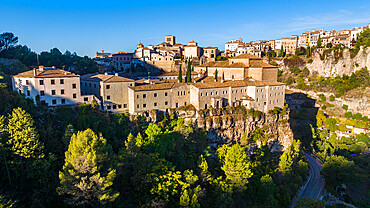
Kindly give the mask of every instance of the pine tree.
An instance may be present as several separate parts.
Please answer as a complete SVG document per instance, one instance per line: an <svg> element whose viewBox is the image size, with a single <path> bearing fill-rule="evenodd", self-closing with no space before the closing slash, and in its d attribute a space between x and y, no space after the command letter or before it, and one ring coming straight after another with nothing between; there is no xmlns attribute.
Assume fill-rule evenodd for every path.
<svg viewBox="0 0 370 208"><path fill-rule="evenodd" d="M77 132L74 128L72 124L69 124L66 128L65 132L62 138L63 143L64 143L66 151L68 148L68 146L70 142L70 140L74 133L75 135Z"/></svg>
<svg viewBox="0 0 370 208"><path fill-rule="evenodd" d="M242 147L238 144L235 144L230 147L228 147L226 151L227 151L223 160L223 164L221 168L224 172L226 176L226 179L237 188L241 189L245 189L248 182L248 180L253 174L251 170L251 165L244 148Z"/></svg>
<svg viewBox="0 0 370 208"><path fill-rule="evenodd" d="M135 139L136 141L135 145L140 148L143 144L144 143L143 139L140 132L139 134L138 132L138 134Z"/></svg>
<svg viewBox="0 0 370 208"><path fill-rule="evenodd" d="M67 204L74 206L79 206L79 205L95 207L101 207L102 204L113 201L118 197L119 193L112 189L113 182L116 176L116 170L112 168L112 162L110 158L112 157L112 147L106 143L105 139L96 135L91 129L87 129L72 136L67 152L65 154L65 163L62 171L59 172L60 186L56 191L61 195L65 195Z"/></svg>
<svg viewBox="0 0 370 208"><path fill-rule="evenodd" d="M188 192L188 191L186 188L182 193L180 197L180 206L183 207L188 207L190 202L190 198Z"/></svg>
<svg viewBox="0 0 370 208"><path fill-rule="evenodd" d="M204 181L208 181L210 179L211 175L209 171L208 170L208 164L206 160L202 154L199 158L198 165L198 166L201 170L201 174L203 182Z"/></svg>
<svg viewBox="0 0 370 208"><path fill-rule="evenodd" d="M217 83L218 79L218 72L216 68L215 73L214 77L215 75L215 78L214 78Z"/></svg>
<svg viewBox="0 0 370 208"><path fill-rule="evenodd" d="M27 158L43 158L44 156L43 152L44 146L39 140L39 136L34 125L34 122L30 114L20 108L13 109L11 116L9 114L7 129L9 136L9 140L8 138L7 144L11 146L11 150L16 154L22 157Z"/></svg>
<svg viewBox="0 0 370 208"><path fill-rule="evenodd" d="M182 69L181 64L179 70L178 80L181 84L182 81Z"/></svg>

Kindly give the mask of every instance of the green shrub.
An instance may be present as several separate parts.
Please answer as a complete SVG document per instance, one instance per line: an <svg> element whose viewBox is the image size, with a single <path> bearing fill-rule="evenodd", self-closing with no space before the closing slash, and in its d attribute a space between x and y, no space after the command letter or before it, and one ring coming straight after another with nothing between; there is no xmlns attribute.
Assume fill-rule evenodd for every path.
<svg viewBox="0 0 370 208"><path fill-rule="evenodd" d="M313 61L314 60L310 59L309 58L308 63L312 63Z"/></svg>
<svg viewBox="0 0 370 208"><path fill-rule="evenodd" d="M359 120L361 120L362 116L362 114L361 113L357 113L352 115L352 119Z"/></svg>
<svg viewBox="0 0 370 208"><path fill-rule="evenodd" d="M319 97L322 102L326 102L326 98L324 94L320 94Z"/></svg>
<svg viewBox="0 0 370 208"><path fill-rule="evenodd" d="M362 119L362 121L366 122L370 121L369 120L368 116L364 116Z"/></svg>
<svg viewBox="0 0 370 208"><path fill-rule="evenodd" d="M342 109L346 110L347 112L348 108L348 105L344 104L343 103Z"/></svg>
<svg viewBox="0 0 370 208"><path fill-rule="evenodd" d="M335 96L334 95L330 95L329 100L331 101L335 101Z"/></svg>
<svg viewBox="0 0 370 208"><path fill-rule="evenodd" d="M352 118L352 112L348 111L346 113L345 111L344 117L348 118Z"/></svg>
<svg viewBox="0 0 370 208"><path fill-rule="evenodd" d="M327 106L326 108L326 105L322 105L324 106L320 107L324 110L326 110Z"/></svg>

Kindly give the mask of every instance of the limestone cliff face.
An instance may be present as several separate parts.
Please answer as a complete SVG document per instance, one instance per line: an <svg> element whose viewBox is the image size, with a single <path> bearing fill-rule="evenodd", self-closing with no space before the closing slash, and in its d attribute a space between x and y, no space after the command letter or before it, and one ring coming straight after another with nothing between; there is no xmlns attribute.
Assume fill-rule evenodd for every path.
<svg viewBox="0 0 370 208"><path fill-rule="evenodd" d="M312 58L313 62L310 64L305 65L311 72L318 72L319 75L327 77L332 76L340 75L341 76L345 74L350 75L351 73L361 69L361 68L366 67L370 70L370 48L365 49L361 48L357 55L355 57L351 58L349 49L343 49L343 54L340 58L335 58L334 51L322 60L319 53L314 53Z"/></svg>
<svg viewBox="0 0 370 208"><path fill-rule="evenodd" d="M267 143L275 150L284 150L289 147L293 140L293 133L290 127L288 115L272 114L264 114L259 117L250 115L234 108L228 109L212 109L206 112L187 109L187 110L176 109L176 113L179 118L184 118L186 126L191 124L198 128L205 128L211 143L217 144L239 142L241 141L242 137L247 138L251 137L256 128L267 129L268 139ZM263 141L257 141L258 147Z"/></svg>

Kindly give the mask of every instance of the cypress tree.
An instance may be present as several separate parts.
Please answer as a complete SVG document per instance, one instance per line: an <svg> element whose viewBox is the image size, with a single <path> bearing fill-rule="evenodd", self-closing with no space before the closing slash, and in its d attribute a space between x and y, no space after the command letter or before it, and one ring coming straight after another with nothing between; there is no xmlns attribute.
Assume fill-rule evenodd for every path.
<svg viewBox="0 0 370 208"><path fill-rule="evenodd" d="M192 64L190 60L188 63L188 65L186 75L186 82L189 83L191 82L191 64Z"/></svg>
<svg viewBox="0 0 370 208"><path fill-rule="evenodd" d="M322 43L321 42L321 36L319 35L317 42L317 47L320 48L321 48Z"/></svg>
<svg viewBox="0 0 370 208"><path fill-rule="evenodd" d="M214 78L217 83L218 80L218 72L216 68L215 73L215 77Z"/></svg>
<svg viewBox="0 0 370 208"><path fill-rule="evenodd" d="M179 68L178 81L181 82L182 82L182 68L181 64Z"/></svg>
<svg viewBox="0 0 370 208"><path fill-rule="evenodd" d="M91 129L86 129L88 130L78 132L71 137L70 143L67 151L65 154L65 163L61 172L59 172L60 186L56 191L61 195L65 195L66 203L72 206L77 206L100 207L105 203L113 201L118 197L119 193L112 189L113 182L116 176L116 170L112 168L113 163L110 158L112 158L112 147L108 145L105 139L96 135Z"/></svg>

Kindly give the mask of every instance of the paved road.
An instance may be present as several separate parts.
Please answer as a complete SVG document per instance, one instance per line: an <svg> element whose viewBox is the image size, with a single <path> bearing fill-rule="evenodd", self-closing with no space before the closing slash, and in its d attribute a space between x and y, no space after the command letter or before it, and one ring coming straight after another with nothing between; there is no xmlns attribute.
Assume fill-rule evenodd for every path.
<svg viewBox="0 0 370 208"><path fill-rule="evenodd" d="M319 198L321 194L325 184L324 178L320 175L320 171L322 168L322 166L320 162L309 154L305 153L305 155L308 160L310 168L309 174L310 174L308 183L304 190L302 191L300 196L297 198L299 199L303 197L318 198Z"/></svg>

